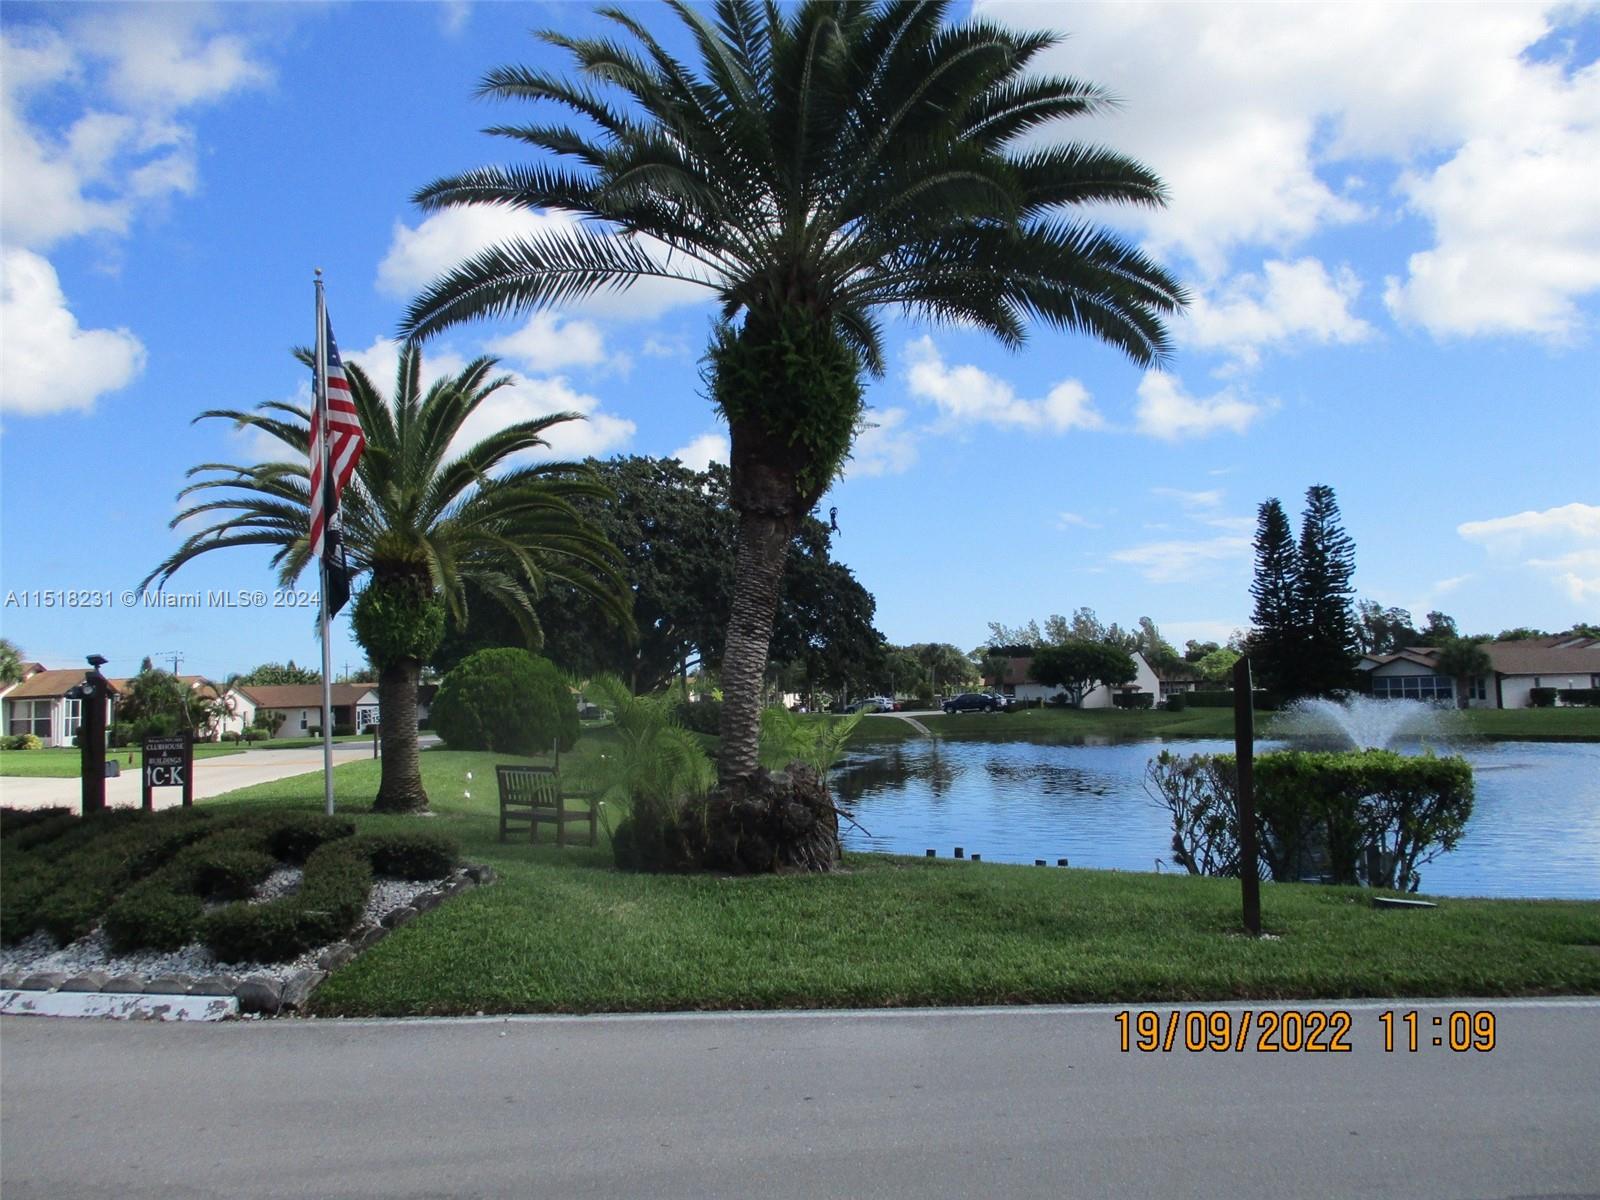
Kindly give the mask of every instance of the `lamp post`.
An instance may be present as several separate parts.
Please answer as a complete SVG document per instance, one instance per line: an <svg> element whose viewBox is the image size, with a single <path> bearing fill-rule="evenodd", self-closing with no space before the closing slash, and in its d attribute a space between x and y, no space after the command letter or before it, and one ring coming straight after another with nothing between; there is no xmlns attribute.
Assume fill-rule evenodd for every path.
<svg viewBox="0 0 1600 1200"><path fill-rule="evenodd" d="M80 719L77 736L80 750L81 811L84 816L105 811L105 762L106 704L110 685L98 668L108 661L103 655L92 654L86 657L90 667L83 680L67 692L67 697L80 702Z"/></svg>

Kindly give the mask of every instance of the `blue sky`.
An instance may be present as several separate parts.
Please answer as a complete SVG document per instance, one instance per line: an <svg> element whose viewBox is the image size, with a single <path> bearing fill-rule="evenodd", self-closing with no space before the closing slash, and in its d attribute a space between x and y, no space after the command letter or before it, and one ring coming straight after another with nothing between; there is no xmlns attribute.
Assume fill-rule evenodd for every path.
<svg viewBox="0 0 1600 1200"><path fill-rule="evenodd" d="M838 507L837 553L878 598L878 625L891 640L979 644L990 620L1013 624L1086 605L1125 626L1148 614L1172 640L1221 637L1248 623L1249 541L1259 501L1276 495L1295 519L1309 484L1332 484L1357 547L1357 592L1388 605L1452 613L1467 632L1600 620L1600 389L1595 333L1600 291L1600 10L1592 5L1057 5L994 0L979 11L1008 23L1071 33L1044 66L1102 83L1123 101L1114 113L1059 128L1056 137L1102 141L1141 158L1168 181L1173 203L1160 214L1099 213L1177 270L1197 297L1165 373L1145 372L1090 341L1041 330L1016 354L969 330L888 324L889 374L868 389L873 424L823 508ZM168 591L202 595L198 609L124 608L118 598L179 542L168 526L188 466L259 457L256 441L195 413L307 394L289 348L312 340L312 268L324 268L331 316L344 353L389 379L393 331L409 297L463 254L544 217L459 212L424 220L407 196L434 177L518 154L480 128L532 115L472 98L481 73L505 62L560 65L529 29L595 30L598 20L581 4L6 5L3 28L0 224L5 269L0 400L0 632L52 667L104 652L119 675L148 653L181 651L184 671L219 676L268 660L316 661L313 609L216 607L208 593L276 588L264 551L223 551L182 570ZM561 409L588 414L557 448L564 454L674 454L702 463L724 443L696 375L712 314L695 292L664 286L534 317L458 329L427 348L439 370L489 350L519 377L484 422ZM98 607L41 607L47 593L108 592ZM334 669L362 657L341 626ZM641 17L670 35L670 13L639 4Z"/></svg>

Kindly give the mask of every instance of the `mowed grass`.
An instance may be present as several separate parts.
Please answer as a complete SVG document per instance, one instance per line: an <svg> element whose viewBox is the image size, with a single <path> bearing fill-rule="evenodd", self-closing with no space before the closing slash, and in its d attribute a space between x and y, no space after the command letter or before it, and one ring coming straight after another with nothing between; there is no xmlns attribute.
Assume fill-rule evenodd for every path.
<svg viewBox="0 0 1600 1200"><path fill-rule="evenodd" d="M1001 713L940 714L915 718L937 736L959 740L1069 742L1085 738L1110 738L1115 740L1232 738L1234 729L1232 709L1194 707L1179 712L1102 709L1079 710L1040 708ZM1600 741L1600 708L1569 707L1545 709L1473 709L1441 714L1450 731L1461 736L1500 740ZM909 722L891 716L871 715L861 721L851 738L852 744L909 740L922 736ZM1256 735L1263 740L1274 736L1275 713L1256 714Z"/></svg>
<svg viewBox="0 0 1600 1200"><path fill-rule="evenodd" d="M0 777L26 777L79 778L81 770L81 751L75 747L22 751L0 751ZM142 750L134 747L106 751L106 761L116 760L124 774L136 771L142 767ZM219 757L241 753L242 749L230 744L212 744L202 743L195 746L195 758Z"/></svg>
<svg viewBox="0 0 1600 1200"><path fill-rule="evenodd" d="M603 837L599 848L498 843L493 755L429 751L421 758L436 817L419 818L459 839L468 859L495 867L497 882L463 894L407 925L331 977L315 995L317 1013L349 1015L620 1011L1413 996L1600 993L1600 902L1445 900L1436 911L1376 911L1362 889L1266 884L1262 891L1267 940L1240 937L1238 886L1231 881L851 855L837 875L733 878L710 875L648 876L616 871ZM204 802L320 807L321 777L314 773ZM337 768L339 803L351 812L368 806L377 784L377 764L366 761ZM602 752L604 739L587 739L582 753Z"/></svg>

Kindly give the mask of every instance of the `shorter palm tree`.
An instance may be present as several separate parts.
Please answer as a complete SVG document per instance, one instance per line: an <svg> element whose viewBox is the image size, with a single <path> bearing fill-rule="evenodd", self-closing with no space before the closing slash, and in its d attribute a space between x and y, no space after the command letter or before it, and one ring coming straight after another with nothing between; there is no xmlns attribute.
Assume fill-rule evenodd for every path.
<svg viewBox="0 0 1600 1200"><path fill-rule="evenodd" d="M1493 671L1492 661L1480 642L1469 638L1451 638L1440 647L1436 662L1437 671L1455 681L1456 707L1468 708L1470 690L1473 679L1490 675Z"/></svg>
<svg viewBox="0 0 1600 1200"><path fill-rule="evenodd" d="M421 665L438 646L447 616L464 625L468 583L515 614L531 647L541 642L533 602L552 581L577 588L631 628L631 600L615 549L572 507L574 499L608 494L589 469L570 462L516 464L513 457L548 448L547 432L581 416L563 412L509 425L462 450L456 444L465 423L511 376L490 377L497 360L481 356L456 375L422 387L422 354L414 345L402 351L392 399L386 399L358 365L344 366L368 445L341 502L351 573L368 577L353 606L356 637L378 668L382 748L381 783L374 807L394 812L426 809L417 743L416 704ZM270 546L281 583L291 585L311 562L309 539L309 412L296 404L268 401L251 410L210 409L195 419L222 419L268 433L289 452L284 459L250 466L206 462L189 470L192 481L178 496L198 500L173 519L172 526L198 518L213 522L191 535L143 581L163 583L186 563L207 552L233 546ZM311 366L309 351L296 356Z"/></svg>

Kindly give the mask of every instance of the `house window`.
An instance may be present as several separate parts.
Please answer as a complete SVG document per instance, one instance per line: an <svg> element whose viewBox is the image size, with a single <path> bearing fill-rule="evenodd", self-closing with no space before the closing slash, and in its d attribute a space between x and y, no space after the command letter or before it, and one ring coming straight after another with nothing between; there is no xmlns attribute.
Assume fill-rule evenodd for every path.
<svg viewBox="0 0 1600 1200"><path fill-rule="evenodd" d="M13 735L21 735L32 734L46 741L51 739L51 702L47 700L19 700L11 702L11 714L8 732Z"/></svg>
<svg viewBox="0 0 1600 1200"><path fill-rule="evenodd" d="M1439 675L1380 676L1373 679L1373 697L1381 699L1402 699L1429 702L1450 702L1454 697L1452 681Z"/></svg>
<svg viewBox="0 0 1600 1200"><path fill-rule="evenodd" d="M1469 699L1482 701L1487 698L1485 677L1479 676L1473 678L1469 684L1468 693Z"/></svg>
<svg viewBox="0 0 1600 1200"><path fill-rule="evenodd" d="M81 713L82 703L81 699L66 699L64 707L64 737L70 740L79 730L82 718Z"/></svg>
<svg viewBox="0 0 1600 1200"><path fill-rule="evenodd" d="M308 719L306 710L302 709L300 712L300 718L299 725L302 730L306 730L308 727Z"/></svg>

